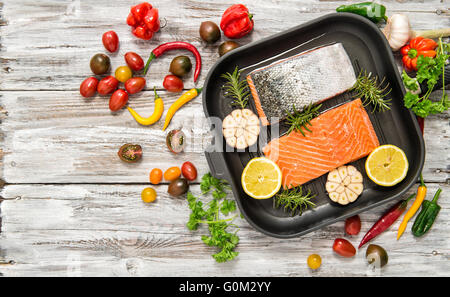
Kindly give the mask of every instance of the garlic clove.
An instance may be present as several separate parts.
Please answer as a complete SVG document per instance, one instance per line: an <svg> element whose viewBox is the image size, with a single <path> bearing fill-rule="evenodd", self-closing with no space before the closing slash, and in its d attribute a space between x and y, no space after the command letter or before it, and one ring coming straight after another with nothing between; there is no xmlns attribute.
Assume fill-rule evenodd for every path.
<svg viewBox="0 0 450 297"><path fill-rule="evenodd" d="M226 128L224 129L223 130L223 135L225 138L234 137L236 132L236 128Z"/></svg>
<svg viewBox="0 0 450 297"><path fill-rule="evenodd" d="M226 139L226 143L230 146L232 147L236 147L236 137L232 136L233 137L224 138Z"/></svg>
<svg viewBox="0 0 450 297"><path fill-rule="evenodd" d="M334 202L338 202L339 196L339 194L335 192L333 192L329 193L329 195L330 199Z"/></svg>
<svg viewBox="0 0 450 297"><path fill-rule="evenodd" d="M348 174L347 166L342 166L337 169L339 174L341 178L341 180L344 180L345 178Z"/></svg>
<svg viewBox="0 0 450 297"><path fill-rule="evenodd" d="M345 190L345 193L349 201L349 202L353 202L357 199L358 195L349 189L347 187Z"/></svg>
<svg viewBox="0 0 450 297"><path fill-rule="evenodd" d="M351 183L351 176L347 176L343 179L342 183L345 187L346 186Z"/></svg>
<svg viewBox="0 0 450 297"><path fill-rule="evenodd" d="M253 145L257 142L258 137L259 136L252 133L249 133L246 129L244 132L244 136L248 146L252 146Z"/></svg>
<svg viewBox="0 0 450 297"><path fill-rule="evenodd" d="M340 185L340 183L339 183L328 181L325 185L327 192L332 193L330 192L335 192L336 190Z"/></svg>
<svg viewBox="0 0 450 297"><path fill-rule="evenodd" d="M328 180L333 182L340 183L341 183L342 179L341 179L339 174L337 170L335 169L336 170L332 170L328 175Z"/></svg>
<svg viewBox="0 0 450 297"><path fill-rule="evenodd" d="M340 193L338 199L338 203L342 205L345 205L349 203L349 200L345 192L341 192L343 193Z"/></svg>
<svg viewBox="0 0 450 297"><path fill-rule="evenodd" d="M248 147L246 140L243 134L242 136L236 137L236 143L235 147L238 149L246 149L244 148Z"/></svg>
<svg viewBox="0 0 450 297"><path fill-rule="evenodd" d="M363 181L363 177L361 173L360 172L356 172L352 177L351 175L351 183L362 183Z"/></svg>
<svg viewBox="0 0 450 297"><path fill-rule="evenodd" d="M345 190L345 186L342 185L342 184L338 184L340 185L336 188L335 192L339 193L340 194L344 192Z"/></svg>
<svg viewBox="0 0 450 297"><path fill-rule="evenodd" d="M352 176L360 172L355 168L357 167L355 167L351 165L350 165L348 166L347 167L348 175Z"/></svg>
<svg viewBox="0 0 450 297"><path fill-rule="evenodd" d="M349 189L356 194L359 195L363 192L363 184L361 183L352 183L347 186L348 190Z"/></svg>
<svg viewBox="0 0 450 297"><path fill-rule="evenodd" d="M258 136L260 132L260 128L259 124L258 126L249 126L247 125L245 129L248 133Z"/></svg>
<svg viewBox="0 0 450 297"><path fill-rule="evenodd" d="M236 128L238 126L235 120L232 115L227 115L229 116L226 116L222 123L222 128L226 129L227 128Z"/></svg>

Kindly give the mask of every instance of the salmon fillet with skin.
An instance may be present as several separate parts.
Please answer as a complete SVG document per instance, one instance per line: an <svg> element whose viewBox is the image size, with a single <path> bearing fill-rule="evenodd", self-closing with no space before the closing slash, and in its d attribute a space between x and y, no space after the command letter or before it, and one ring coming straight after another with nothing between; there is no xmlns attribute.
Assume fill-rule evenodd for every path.
<svg viewBox="0 0 450 297"><path fill-rule="evenodd" d="M263 125L273 124L285 118L288 112L293 112L293 106L300 110L307 105L324 101L348 90L355 84L356 78L351 61L341 43L316 48L276 62L250 72L246 79L248 83L256 109Z"/></svg>
<svg viewBox="0 0 450 297"><path fill-rule="evenodd" d="M271 141L263 150L265 156L277 163L282 172L282 183L285 188L291 188L305 183L319 177L340 166L357 160L366 156L380 145L373 127L360 99L357 99L343 105L330 110L311 120L312 126L308 127L313 133L306 132L304 137L301 133L294 132Z"/></svg>

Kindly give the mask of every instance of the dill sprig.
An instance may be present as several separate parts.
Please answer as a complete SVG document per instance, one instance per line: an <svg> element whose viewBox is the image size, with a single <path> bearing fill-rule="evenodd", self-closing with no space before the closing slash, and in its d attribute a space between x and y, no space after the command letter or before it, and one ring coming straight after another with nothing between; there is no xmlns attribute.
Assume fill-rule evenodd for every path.
<svg viewBox="0 0 450 297"><path fill-rule="evenodd" d="M275 196L273 200L275 209L276 208L284 207L283 208L285 212L290 211L293 217L297 212L299 216L309 207L314 207L316 206L313 202L309 201L317 195L311 193L311 190L308 190L305 194L301 185L293 188L289 189L285 189L280 193Z"/></svg>
<svg viewBox="0 0 450 297"><path fill-rule="evenodd" d="M233 98L232 106L238 106L242 108L245 108L248 102L248 99L250 92L247 85L247 81L243 80L241 82L240 78L241 70L240 72L237 66L236 67L232 74L228 72L220 76L228 81L224 86L225 94Z"/></svg>
<svg viewBox="0 0 450 297"><path fill-rule="evenodd" d="M291 133L292 131L296 131L300 132L304 137L305 135L304 129L312 133L312 131L308 127L308 125L312 127L311 120L316 117L320 114L319 109L321 108L321 104L317 105L315 104L311 104L306 106L301 110L296 109L295 105L293 105L293 112L286 111L287 115L286 120L287 124L291 126L290 127L287 133Z"/></svg>
<svg viewBox="0 0 450 297"><path fill-rule="evenodd" d="M388 82L385 82L385 77L378 83L379 78L376 76L372 76L372 73L367 73L365 70L360 72L355 84L351 90L357 91L355 97L365 98L363 100L364 107L370 104L373 104L373 108L372 112L377 111L384 111L390 109L390 100L384 98L391 92Z"/></svg>

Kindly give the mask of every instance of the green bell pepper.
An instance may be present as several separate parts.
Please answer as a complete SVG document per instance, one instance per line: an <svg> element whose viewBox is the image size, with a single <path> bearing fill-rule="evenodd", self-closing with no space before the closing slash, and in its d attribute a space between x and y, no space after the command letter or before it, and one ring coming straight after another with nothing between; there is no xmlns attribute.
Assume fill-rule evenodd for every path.
<svg viewBox="0 0 450 297"><path fill-rule="evenodd" d="M436 193L432 201L425 200L422 204L422 208L420 212L414 222L412 227L412 231L413 235L419 237L425 234L432 226L441 208L437 203L437 201L442 190L439 188Z"/></svg>
<svg viewBox="0 0 450 297"><path fill-rule="evenodd" d="M353 4L347 5L343 5L339 6L336 10L338 12L347 12L357 14L367 18L373 22L377 23L384 19L386 22L388 18L385 14L386 12L386 7L380 4L375 3L371 2L364 2L362 3Z"/></svg>

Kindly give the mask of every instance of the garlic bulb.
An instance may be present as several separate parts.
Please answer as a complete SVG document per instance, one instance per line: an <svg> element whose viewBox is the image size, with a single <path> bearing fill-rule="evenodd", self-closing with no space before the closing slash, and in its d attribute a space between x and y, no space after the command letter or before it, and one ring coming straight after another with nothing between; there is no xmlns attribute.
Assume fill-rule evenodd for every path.
<svg viewBox="0 0 450 297"><path fill-rule="evenodd" d="M388 40L389 44L393 51L397 51L408 42L411 36L411 28L408 16L401 14L394 14L388 19L387 24L382 31Z"/></svg>
<svg viewBox="0 0 450 297"><path fill-rule="evenodd" d="M247 109L236 109L224 119L222 125L223 131L222 131L226 141L229 145L238 149L243 149L256 143L258 136L260 132L260 126L259 119L251 110Z"/></svg>
<svg viewBox="0 0 450 297"><path fill-rule="evenodd" d="M363 190L363 178L361 173L353 166L349 165L350 166L342 166L336 169L331 171L328 175L327 181L325 186L331 200L340 204L345 205L356 200Z"/></svg>

